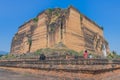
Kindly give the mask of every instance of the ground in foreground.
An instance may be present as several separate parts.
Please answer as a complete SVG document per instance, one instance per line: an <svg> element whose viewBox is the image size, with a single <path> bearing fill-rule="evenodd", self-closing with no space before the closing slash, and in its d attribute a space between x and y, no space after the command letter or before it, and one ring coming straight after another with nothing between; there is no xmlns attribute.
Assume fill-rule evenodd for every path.
<svg viewBox="0 0 120 80"><path fill-rule="evenodd" d="M65 72L49 71L38 70L28 69L14 68L0 67L0 80L119 80L120 78L120 70L115 70L117 71L103 73L99 74L96 74L92 75L94 74L89 74L75 73Z"/></svg>

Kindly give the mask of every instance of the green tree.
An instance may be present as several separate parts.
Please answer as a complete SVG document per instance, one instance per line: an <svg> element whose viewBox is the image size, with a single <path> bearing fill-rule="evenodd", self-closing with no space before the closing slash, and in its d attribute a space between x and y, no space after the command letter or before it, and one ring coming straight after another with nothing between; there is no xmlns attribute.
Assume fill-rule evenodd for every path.
<svg viewBox="0 0 120 80"><path fill-rule="evenodd" d="M116 51L112 51L113 55L117 55L117 52Z"/></svg>

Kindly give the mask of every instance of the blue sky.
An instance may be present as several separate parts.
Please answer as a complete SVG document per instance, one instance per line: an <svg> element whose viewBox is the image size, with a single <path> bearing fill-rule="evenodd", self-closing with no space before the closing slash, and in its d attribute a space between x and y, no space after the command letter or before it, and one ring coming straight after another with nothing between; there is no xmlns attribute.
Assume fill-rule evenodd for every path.
<svg viewBox="0 0 120 80"><path fill-rule="evenodd" d="M0 51L8 51L9 53L12 38L17 31L19 26L20 26L24 23L32 18L33 18L39 13L44 10L48 8L53 8L57 7L66 8L70 5L72 5L76 8L82 13L94 21L101 26L105 27L104 28L104 35L106 39L109 43L111 51L114 50L120 53L120 0L0 0Z"/></svg>

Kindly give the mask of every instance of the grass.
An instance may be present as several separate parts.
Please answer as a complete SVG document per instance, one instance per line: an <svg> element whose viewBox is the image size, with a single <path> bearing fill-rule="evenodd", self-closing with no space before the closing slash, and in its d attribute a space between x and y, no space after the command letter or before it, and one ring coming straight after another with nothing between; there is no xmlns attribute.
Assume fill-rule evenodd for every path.
<svg viewBox="0 0 120 80"><path fill-rule="evenodd" d="M11 54L7 54L1 57L0 58L1 59L15 59L17 57L15 55Z"/></svg>
<svg viewBox="0 0 120 80"><path fill-rule="evenodd" d="M45 54L47 56L53 56L66 55L67 54L73 56L83 56L83 51L78 52L71 49L63 48L59 49L59 48L50 49L52 48L43 48L45 49L40 49L35 52L34 54L36 55Z"/></svg>

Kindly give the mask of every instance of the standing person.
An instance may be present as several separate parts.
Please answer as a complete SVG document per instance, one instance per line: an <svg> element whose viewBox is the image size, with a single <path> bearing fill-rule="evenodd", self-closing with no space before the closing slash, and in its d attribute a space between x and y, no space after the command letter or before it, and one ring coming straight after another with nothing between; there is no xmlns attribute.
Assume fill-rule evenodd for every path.
<svg viewBox="0 0 120 80"><path fill-rule="evenodd" d="M89 55L90 60L91 59L93 58L93 57L91 53Z"/></svg>
<svg viewBox="0 0 120 80"><path fill-rule="evenodd" d="M88 53L86 49L83 55L84 57L84 59L86 59L88 58Z"/></svg>
<svg viewBox="0 0 120 80"><path fill-rule="evenodd" d="M43 61L44 59L45 61L46 57L44 54L40 54L39 60Z"/></svg>
<svg viewBox="0 0 120 80"><path fill-rule="evenodd" d="M105 44L103 44L102 47L103 56L106 58L107 57L106 48Z"/></svg>

